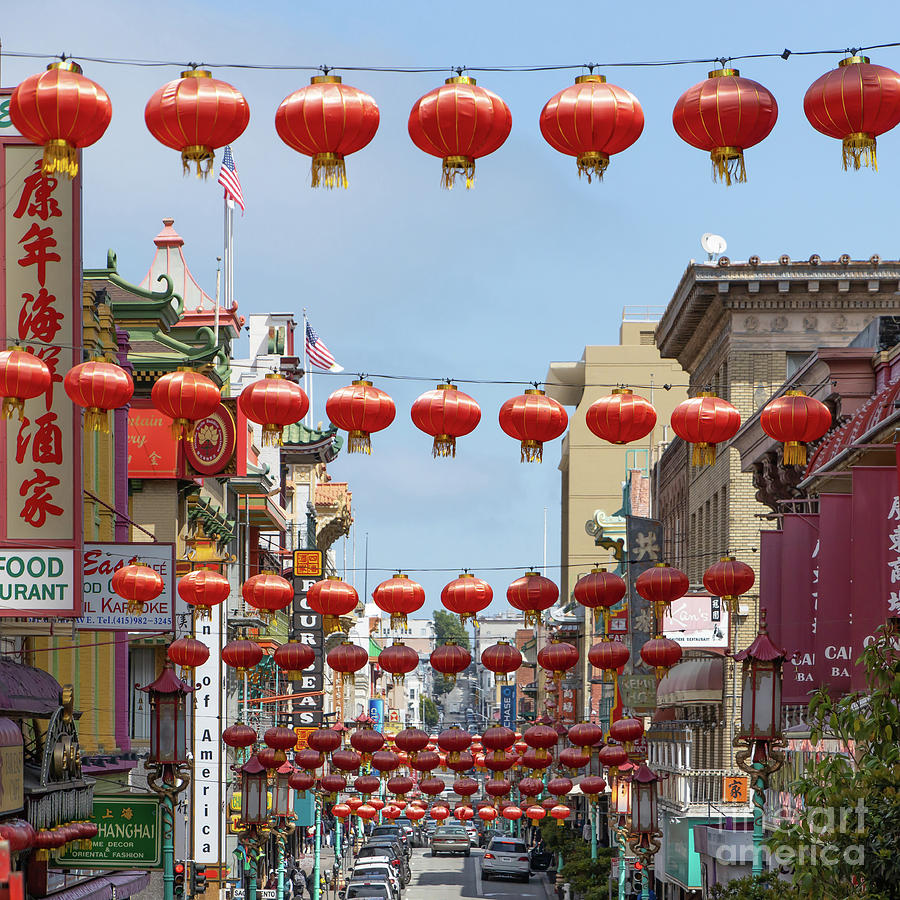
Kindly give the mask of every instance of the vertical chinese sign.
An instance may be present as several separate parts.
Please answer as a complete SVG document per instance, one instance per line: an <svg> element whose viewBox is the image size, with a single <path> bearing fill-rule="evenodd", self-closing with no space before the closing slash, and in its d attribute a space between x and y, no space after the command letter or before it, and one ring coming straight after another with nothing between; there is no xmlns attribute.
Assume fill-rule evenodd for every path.
<svg viewBox="0 0 900 900"><path fill-rule="evenodd" d="M53 376L46 394L26 402L21 419L3 420L4 438L0 443L0 576L0 615L77 616L81 614L81 565L77 549L81 544L82 437L80 408L71 403L62 387L63 376L81 359L81 181L43 175L41 170L42 150L5 131L0 138L0 162L2 166L3 256L0 296L5 330L3 349L16 346L44 360Z"/></svg>
<svg viewBox="0 0 900 900"><path fill-rule="evenodd" d="M640 648L655 635L657 629L652 607L635 589L636 580L645 571L662 561L662 549L663 537L661 524L657 520L629 515L626 519L627 580L628 588L627 598L630 616L631 650L631 658L625 668L626 672L645 672L649 671L642 661L640 655Z"/></svg>

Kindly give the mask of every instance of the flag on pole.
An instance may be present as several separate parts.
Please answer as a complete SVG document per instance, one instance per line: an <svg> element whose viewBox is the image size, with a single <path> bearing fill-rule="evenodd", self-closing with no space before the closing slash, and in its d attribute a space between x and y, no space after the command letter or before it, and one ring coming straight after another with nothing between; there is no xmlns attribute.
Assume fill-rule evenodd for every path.
<svg viewBox="0 0 900 900"><path fill-rule="evenodd" d="M226 200L230 200L237 204L244 213L245 207L241 185L232 153L230 145L226 145L223 156L222 163L217 181L223 186Z"/></svg>
<svg viewBox="0 0 900 900"><path fill-rule="evenodd" d="M306 325L306 354L310 362L319 368L335 372L343 371L343 367L337 364L336 360L308 321Z"/></svg>

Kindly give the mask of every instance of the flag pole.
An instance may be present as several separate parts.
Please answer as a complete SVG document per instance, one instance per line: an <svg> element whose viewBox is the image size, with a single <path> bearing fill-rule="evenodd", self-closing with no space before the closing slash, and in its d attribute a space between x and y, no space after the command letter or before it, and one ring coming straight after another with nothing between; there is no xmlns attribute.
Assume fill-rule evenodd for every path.
<svg viewBox="0 0 900 900"><path fill-rule="evenodd" d="M304 388L309 399L309 407L307 412L306 421L307 427L312 428L312 410L313 402L311 377L309 372L307 326L307 308L303 307L303 342L304 352L303 356L304 382Z"/></svg>

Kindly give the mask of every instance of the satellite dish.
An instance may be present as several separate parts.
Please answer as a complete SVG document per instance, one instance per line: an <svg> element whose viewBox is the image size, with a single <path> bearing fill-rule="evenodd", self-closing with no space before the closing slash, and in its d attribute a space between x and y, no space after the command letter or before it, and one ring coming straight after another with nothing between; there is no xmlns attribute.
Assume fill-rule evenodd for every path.
<svg viewBox="0 0 900 900"><path fill-rule="evenodd" d="M701 238L701 246L707 252L709 261L720 255L726 250L727 246L726 240L722 236L711 233L704 233Z"/></svg>

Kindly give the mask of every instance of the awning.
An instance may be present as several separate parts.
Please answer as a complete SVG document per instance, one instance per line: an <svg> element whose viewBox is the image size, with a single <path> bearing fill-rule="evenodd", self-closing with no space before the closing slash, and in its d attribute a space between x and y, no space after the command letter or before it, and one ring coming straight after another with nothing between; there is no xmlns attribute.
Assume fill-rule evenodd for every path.
<svg viewBox="0 0 900 900"><path fill-rule="evenodd" d="M720 657L706 659L691 659L683 661L670 670L660 682L657 691L657 707L705 703L718 703L722 701L723 689L723 661Z"/></svg>
<svg viewBox="0 0 900 900"><path fill-rule="evenodd" d="M143 871L123 871L118 873L104 875L48 895L46 900L114 900L126 900L144 890L150 883L150 873Z"/></svg>

